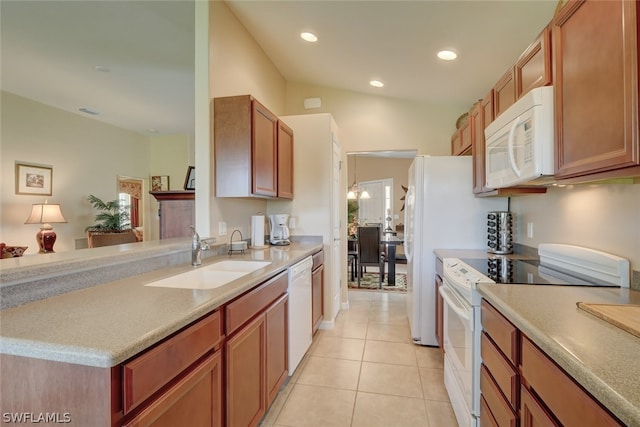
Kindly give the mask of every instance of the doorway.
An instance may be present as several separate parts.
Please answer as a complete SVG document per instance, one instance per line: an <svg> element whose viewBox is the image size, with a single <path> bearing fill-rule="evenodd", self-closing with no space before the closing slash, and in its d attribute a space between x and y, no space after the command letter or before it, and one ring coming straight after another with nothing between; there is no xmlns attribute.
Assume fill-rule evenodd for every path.
<svg viewBox="0 0 640 427"><path fill-rule="evenodd" d="M118 175L117 180L117 191L119 203L122 209L128 212L129 224L131 228L134 232L138 241L144 240L144 229L149 222L146 214L144 198L146 192L144 188L145 184L144 179Z"/></svg>
<svg viewBox="0 0 640 427"><path fill-rule="evenodd" d="M390 216L393 211L393 178L359 182L358 185L361 188L366 189L370 196L367 200L362 198L358 200L359 209L361 223L375 223L382 224L385 229L390 225L386 218Z"/></svg>

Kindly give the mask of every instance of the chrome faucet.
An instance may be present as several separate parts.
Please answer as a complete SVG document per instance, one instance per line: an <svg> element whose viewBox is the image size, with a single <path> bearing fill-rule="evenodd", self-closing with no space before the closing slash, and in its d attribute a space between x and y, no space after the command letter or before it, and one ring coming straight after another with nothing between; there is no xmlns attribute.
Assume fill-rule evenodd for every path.
<svg viewBox="0 0 640 427"><path fill-rule="evenodd" d="M194 226L189 226L193 230L192 243L192 265L197 266L201 264L201 254L202 248L200 238Z"/></svg>

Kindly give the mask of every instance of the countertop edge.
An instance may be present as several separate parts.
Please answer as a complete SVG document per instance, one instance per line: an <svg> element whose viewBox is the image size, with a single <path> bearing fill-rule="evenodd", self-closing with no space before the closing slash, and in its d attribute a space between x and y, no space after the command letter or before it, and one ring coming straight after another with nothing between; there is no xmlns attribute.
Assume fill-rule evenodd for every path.
<svg viewBox="0 0 640 427"><path fill-rule="evenodd" d="M300 253L284 262L275 261L260 274L241 278L218 289L229 287L224 292L213 297L204 303L196 306L179 319L160 326L139 337L133 342L126 343L123 348L107 350L103 349L31 340L27 338L21 338L0 336L0 353L18 356L104 368L110 368L118 365L184 328L228 302L253 288L269 278L279 274L295 263L323 249L323 242L314 242L306 246ZM129 277L125 280L145 280L146 274ZM227 255L213 258L207 262L213 262L227 258ZM96 286L103 287L112 285L111 282ZM82 291L91 292L91 288ZM242 259L239 255L236 259Z"/></svg>

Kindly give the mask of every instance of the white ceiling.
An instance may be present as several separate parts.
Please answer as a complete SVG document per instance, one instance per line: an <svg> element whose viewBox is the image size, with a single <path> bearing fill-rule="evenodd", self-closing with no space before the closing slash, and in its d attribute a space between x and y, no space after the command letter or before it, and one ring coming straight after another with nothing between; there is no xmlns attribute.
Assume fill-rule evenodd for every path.
<svg viewBox="0 0 640 427"><path fill-rule="evenodd" d="M483 96L550 20L557 4L556 0L514 1L397 1L263 0L259 1L227 0L229 7L261 46L287 80L423 102L467 106ZM1 83L4 90L73 112L85 107L99 111L101 115L92 117L139 133L151 128L163 134L193 132L194 112L193 47L194 33L194 0L160 1L19 1L3 0L0 4L2 70ZM444 47L459 53L459 59L450 63L439 61L434 54ZM301 31L313 31L320 40L311 46L298 37ZM367 84L373 78L385 81L385 88L375 89ZM110 72L96 71L96 65L106 66Z"/></svg>

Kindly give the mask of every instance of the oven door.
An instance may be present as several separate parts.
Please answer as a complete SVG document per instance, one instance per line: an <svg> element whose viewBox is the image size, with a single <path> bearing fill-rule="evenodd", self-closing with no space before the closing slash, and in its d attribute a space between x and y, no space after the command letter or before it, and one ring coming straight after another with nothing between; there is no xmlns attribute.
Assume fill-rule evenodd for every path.
<svg viewBox="0 0 640 427"><path fill-rule="evenodd" d="M439 289L444 301L444 327L443 331L445 356L445 383L459 426L476 426L476 417L478 413L474 404L475 399L474 368L474 346L474 327L476 314L473 307L467 302L455 290L448 286L445 278L444 285Z"/></svg>

